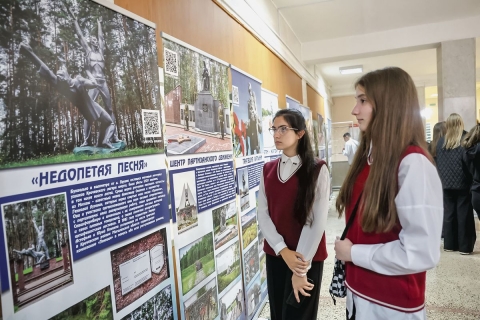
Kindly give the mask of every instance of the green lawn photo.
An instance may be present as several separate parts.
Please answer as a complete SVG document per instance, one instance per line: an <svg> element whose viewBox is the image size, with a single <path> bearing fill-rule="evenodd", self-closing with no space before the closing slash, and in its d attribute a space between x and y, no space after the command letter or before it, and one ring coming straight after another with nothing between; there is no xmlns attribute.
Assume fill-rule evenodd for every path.
<svg viewBox="0 0 480 320"><path fill-rule="evenodd" d="M218 282L219 292L221 292L234 280L240 275L240 265L239 261L237 261L232 269L228 275L226 270L220 274L218 274Z"/></svg>
<svg viewBox="0 0 480 320"><path fill-rule="evenodd" d="M243 240L243 249L245 249L257 236L257 224L255 220L254 222L249 225L245 230L244 228L242 234Z"/></svg>
<svg viewBox="0 0 480 320"><path fill-rule="evenodd" d="M153 154L163 153L165 151L163 149L155 148L136 148L134 149L128 149L124 151L108 153L109 154L80 155L70 154L66 154L51 156L47 156L36 158L30 159L25 161L11 162L5 162L4 164L0 165L0 169L15 168L22 167L43 165L52 164L58 164L72 162L77 162L82 161L124 157L144 155Z"/></svg>
<svg viewBox="0 0 480 320"><path fill-rule="evenodd" d="M213 245L213 234L211 232L181 249L180 250L180 263L182 286L182 293L184 295L195 287L199 283L215 271L215 263Z"/></svg>

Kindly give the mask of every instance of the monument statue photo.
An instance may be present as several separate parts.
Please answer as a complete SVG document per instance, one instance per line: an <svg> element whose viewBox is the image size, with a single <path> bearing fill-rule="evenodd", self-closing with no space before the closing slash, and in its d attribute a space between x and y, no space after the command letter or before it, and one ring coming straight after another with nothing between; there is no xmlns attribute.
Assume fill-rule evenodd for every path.
<svg viewBox="0 0 480 320"><path fill-rule="evenodd" d="M106 158L143 155L164 152L162 117L145 116L162 110L161 102L155 29L90 0L62 0L54 1L40 0L32 2L22 2L11 12L9 32L0 43L0 60L8 62L8 67L0 68L0 86L6 90L0 97L0 111L2 118L0 129L0 169L5 168L31 166Z"/></svg>
<svg viewBox="0 0 480 320"><path fill-rule="evenodd" d="M210 57L205 56L189 48L184 47L169 39L163 39L165 55L175 56L179 67L171 72L168 62L164 68L165 76L165 108L166 134L168 142L167 155L182 155L207 152L228 151L232 150L231 135L226 133L230 130L230 111L228 87L228 67ZM187 136L188 140L183 138Z"/></svg>

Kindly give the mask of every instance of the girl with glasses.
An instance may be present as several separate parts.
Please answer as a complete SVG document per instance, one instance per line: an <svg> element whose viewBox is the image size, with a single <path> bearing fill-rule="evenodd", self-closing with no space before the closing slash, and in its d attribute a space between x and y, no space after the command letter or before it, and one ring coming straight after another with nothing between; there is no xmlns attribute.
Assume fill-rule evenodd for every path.
<svg viewBox="0 0 480 320"><path fill-rule="evenodd" d="M271 316L271 320L296 319L316 319L318 308L320 288L324 261L327 255L324 231L328 212L328 203L330 191L329 173L325 161L315 160L303 115L297 110L285 109L277 112L273 120L273 125L269 130L273 134L276 148L283 151L281 158L265 164L261 178L258 202L258 218L259 226L265 237L264 248L266 259L267 281Z"/></svg>
<svg viewBox="0 0 480 320"><path fill-rule="evenodd" d="M427 150L424 128L415 85L410 76L400 68L387 68L368 73L361 77L355 85L357 102L351 113L357 118L362 135L358 150L337 198L336 207L341 217L344 210L348 221L355 205L359 201L358 209L344 241L335 240L336 258L346 262L347 319L366 320L383 320L426 319L425 304L426 270L435 267L439 260L443 212L442 187L437 171Z"/></svg>

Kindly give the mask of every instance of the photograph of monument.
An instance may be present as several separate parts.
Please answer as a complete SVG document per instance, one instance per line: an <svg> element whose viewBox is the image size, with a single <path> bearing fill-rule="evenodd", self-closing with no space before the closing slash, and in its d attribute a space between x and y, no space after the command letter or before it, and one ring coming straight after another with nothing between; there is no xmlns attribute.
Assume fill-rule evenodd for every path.
<svg viewBox="0 0 480 320"><path fill-rule="evenodd" d="M228 81L228 67L217 61L167 39L163 39L165 63L164 69L165 77L165 113L167 149L167 155L181 155L197 153L212 152L232 150Z"/></svg>
<svg viewBox="0 0 480 320"><path fill-rule="evenodd" d="M114 290L114 294L117 312L129 305L156 287L170 276L169 271L168 252L166 240L166 227L110 252L111 259Z"/></svg>
<svg viewBox="0 0 480 320"><path fill-rule="evenodd" d="M231 202L226 204L225 204L218 208L212 210L213 229L214 231L215 249L217 250L229 241L234 238L238 236L237 213L235 200Z"/></svg>
<svg viewBox="0 0 480 320"><path fill-rule="evenodd" d="M242 216L241 219L242 231L243 249L247 248L249 244L257 238L258 227L257 222L256 208L255 208L250 211Z"/></svg>
<svg viewBox="0 0 480 320"><path fill-rule="evenodd" d="M6 0L1 3L4 8L16 7L11 13L9 33L0 44L0 60L5 62L5 68L0 68L0 86L6 90L0 95L0 112L3 120L0 129L0 168L31 166L115 157L133 156L164 152L161 120L157 115L161 108L155 29L89 0L70 0L22 2Z"/></svg>
<svg viewBox="0 0 480 320"><path fill-rule="evenodd" d="M263 233L260 229L259 227L258 231L259 229L258 236L258 248L260 255L263 251L264 245L264 241L265 239Z"/></svg>
<svg viewBox="0 0 480 320"><path fill-rule="evenodd" d="M246 300L248 317L251 318L259 305L259 304L261 300L261 289L260 278L261 277L257 276L247 290Z"/></svg>
<svg viewBox="0 0 480 320"><path fill-rule="evenodd" d="M182 287L182 294L184 295L194 288L199 283L215 271L215 264L213 244L213 236L212 232L207 233L207 234L184 247L179 250L180 263Z"/></svg>
<svg viewBox="0 0 480 320"><path fill-rule="evenodd" d="M68 319L83 320L96 319L113 320L113 313L111 301L111 295L110 286L107 286L83 300L79 302L67 309L53 317L48 320L63 320Z"/></svg>
<svg viewBox="0 0 480 320"><path fill-rule="evenodd" d="M216 285L215 279L212 280L202 287L196 292L187 300L184 302L184 306L185 318L187 320L211 320L215 319L218 315L218 301Z"/></svg>
<svg viewBox="0 0 480 320"><path fill-rule="evenodd" d="M269 129L273 124L273 118L277 111L279 110L278 105L278 96L272 93L262 89L262 128L264 149L275 149L275 145L273 135L269 134Z"/></svg>
<svg viewBox="0 0 480 320"><path fill-rule="evenodd" d="M244 310L245 310L243 290L242 282L238 281L235 285L222 296L219 303L220 307L220 320L245 320L245 315Z"/></svg>
<svg viewBox="0 0 480 320"><path fill-rule="evenodd" d="M11 287L13 291L13 301L15 312L25 307L36 302L43 297L59 291L69 285L73 284L74 278L71 266L71 260L70 243L67 216L66 197L64 193L35 199L27 199L14 203L4 204L2 208L7 244L7 253L11 277Z"/></svg>
<svg viewBox="0 0 480 320"><path fill-rule="evenodd" d="M248 176L248 167L244 167L244 168L237 169L237 186L240 198L240 208L242 212L246 210L250 207L249 183Z"/></svg>
<svg viewBox="0 0 480 320"><path fill-rule="evenodd" d="M244 261L243 259L244 267L244 271L245 283L247 284L247 288L250 284L250 283L259 270L259 261L258 246L254 245L253 245L245 252L244 253Z"/></svg>
<svg viewBox="0 0 480 320"><path fill-rule="evenodd" d="M173 179L173 192L175 208L175 211L178 233L179 234L198 226L198 216L196 194L196 186L195 171L193 170L172 174Z"/></svg>
<svg viewBox="0 0 480 320"><path fill-rule="evenodd" d="M169 285L160 291L128 315L122 318L122 320L174 320L171 286Z"/></svg>
<svg viewBox="0 0 480 320"><path fill-rule="evenodd" d="M240 251L239 242L237 241L226 249L217 255L216 258L217 271L218 287L219 294L221 294L223 290L239 276L241 272L240 259Z"/></svg>
<svg viewBox="0 0 480 320"><path fill-rule="evenodd" d="M257 154L263 154L263 129L261 91L261 84L237 71L232 69L232 92L238 90L238 101L233 101L233 119L234 153L235 157L240 157Z"/></svg>

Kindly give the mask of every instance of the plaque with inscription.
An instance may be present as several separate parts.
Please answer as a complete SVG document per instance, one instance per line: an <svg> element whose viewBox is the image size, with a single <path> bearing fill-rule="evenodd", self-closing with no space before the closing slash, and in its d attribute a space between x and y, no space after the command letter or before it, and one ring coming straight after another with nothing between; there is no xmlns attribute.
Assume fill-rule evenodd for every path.
<svg viewBox="0 0 480 320"><path fill-rule="evenodd" d="M151 269L153 273L159 274L163 267L165 262L164 255L164 248L163 244L159 244L150 249L150 255Z"/></svg>
<svg viewBox="0 0 480 320"><path fill-rule="evenodd" d="M151 268L150 264L148 260L150 255L148 251L146 251L141 254L119 265L119 267L121 282L122 295L124 295L137 287L148 280L152 277L151 272Z"/></svg>

